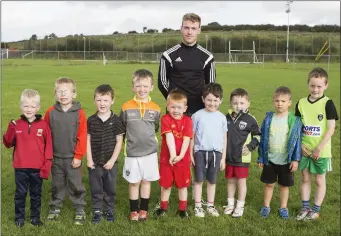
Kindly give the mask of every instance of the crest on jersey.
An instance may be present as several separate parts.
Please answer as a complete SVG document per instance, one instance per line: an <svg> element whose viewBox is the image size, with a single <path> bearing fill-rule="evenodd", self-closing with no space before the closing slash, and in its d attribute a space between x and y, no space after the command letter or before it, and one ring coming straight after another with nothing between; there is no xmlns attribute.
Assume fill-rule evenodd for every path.
<svg viewBox="0 0 341 236"><path fill-rule="evenodd" d="M155 111L149 111L149 117L152 118L155 116Z"/></svg>
<svg viewBox="0 0 341 236"><path fill-rule="evenodd" d="M318 117L317 117L320 122L323 118L323 114L319 114Z"/></svg>
<svg viewBox="0 0 341 236"><path fill-rule="evenodd" d="M42 136L43 129L37 129L37 136Z"/></svg>
<svg viewBox="0 0 341 236"><path fill-rule="evenodd" d="M247 124L246 122L242 121L239 123L239 128L240 130L244 130L246 128Z"/></svg>
<svg viewBox="0 0 341 236"><path fill-rule="evenodd" d="M130 175L130 171L128 170L126 170L126 176L129 176Z"/></svg>

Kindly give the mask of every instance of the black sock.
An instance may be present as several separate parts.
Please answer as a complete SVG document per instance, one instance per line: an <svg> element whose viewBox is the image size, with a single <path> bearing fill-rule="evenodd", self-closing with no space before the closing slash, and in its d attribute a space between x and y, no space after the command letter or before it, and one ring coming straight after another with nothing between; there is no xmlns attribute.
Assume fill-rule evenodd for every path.
<svg viewBox="0 0 341 236"><path fill-rule="evenodd" d="M136 200L131 200L130 198L130 208L131 212L136 211L138 212L139 211L138 204L138 199Z"/></svg>
<svg viewBox="0 0 341 236"><path fill-rule="evenodd" d="M149 199L150 198L143 198L141 197L140 209L146 211L148 211Z"/></svg>

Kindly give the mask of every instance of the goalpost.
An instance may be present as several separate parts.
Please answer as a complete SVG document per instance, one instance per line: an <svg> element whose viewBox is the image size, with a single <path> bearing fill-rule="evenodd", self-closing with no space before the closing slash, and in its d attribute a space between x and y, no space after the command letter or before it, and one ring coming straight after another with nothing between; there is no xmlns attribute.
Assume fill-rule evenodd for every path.
<svg viewBox="0 0 341 236"><path fill-rule="evenodd" d="M35 52L37 50L32 50L32 51L23 55L22 58L23 59L27 56Z"/></svg>
<svg viewBox="0 0 341 236"><path fill-rule="evenodd" d="M264 62L259 62L257 56L255 49L255 43L253 40L253 49L241 50L231 49L231 41L229 41L229 61L225 63L238 64L260 64ZM251 56L250 60L242 60L246 57L248 57ZM245 57L240 61L239 60L240 55ZM233 53L235 54L232 54Z"/></svg>
<svg viewBox="0 0 341 236"><path fill-rule="evenodd" d="M8 59L8 51L10 50L6 49L1 49L1 59Z"/></svg>

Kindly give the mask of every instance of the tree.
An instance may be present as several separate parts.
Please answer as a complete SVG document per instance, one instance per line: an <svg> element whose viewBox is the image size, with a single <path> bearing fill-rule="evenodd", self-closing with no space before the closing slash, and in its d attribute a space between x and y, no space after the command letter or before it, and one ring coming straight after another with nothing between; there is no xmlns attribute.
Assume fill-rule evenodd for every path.
<svg viewBox="0 0 341 236"><path fill-rule="evenodd" d="M49 38L57 38L56 34L52 33L49 35Z"/></svg>
<svg viewBox="0 0 341 236"><path fill-rule="evenodd" d="M162 31L162 33L174 31L173 29L169 28L164 28Z"/></svg>
<svg viewBox="0 0 341 236"><path fill-rule="evenodd" d="M147 29L147 27L145 25L143 28L143 33L146 33Z"/></svg>
<svg viewBox="0 0 341 236"><path fill-rule="evenodd" d="M45 34L44 39L48 39L49 38L47 34L46 36Z"/></svg>
<svg viewBox="0 0 341 236"><path fill-rule="evenodd" d="M148 28L147 33L158 33L158 30L156 29L149 29Z"/></svg>
<svg viewBox="0 0 341 236"><path fill-rule="evenodd" d="M115 35L120 34L118 33L120 32L116 31L112 34Z"/></svg>
<svg viewBox="0 0 341 236"><path fill-rule="evenodd" d="M137 34L137 33L134 29L133 31L129 31L128 34Z"/></svg>
<svg viewBox="0 0 341 236"><path fill-rule="evenodd" d="M31 40L37 40L37 35L35 34L33 34L30 39Z"/></svg>

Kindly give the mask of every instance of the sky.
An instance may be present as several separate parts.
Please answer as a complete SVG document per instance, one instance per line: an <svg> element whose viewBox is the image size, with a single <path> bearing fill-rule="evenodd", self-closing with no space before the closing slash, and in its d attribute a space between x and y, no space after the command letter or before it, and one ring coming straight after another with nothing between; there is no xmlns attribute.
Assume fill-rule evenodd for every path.
<svg viewBox="0 0 341 236"><path fill-rule="evenodd" d="M165 28L179 29L181 25L181 17L188 12L193 12L201 16L203 25L213 22L217 22L222 25L254 24L288 25L288 15L286 11L286 1L219 1L215 2L209 1L141 1L137 2L131 1L98 1L94 2L70 1L11 1L1 1L1 42L7 42L28 39L34 34L41 38L52 33L60 37L68 35L81 34L88 35L111 34L116 31L123 33L133 30L141 33L144 27L161 30ZM340 1L294 1L291 5L290 24L306 24L311 26L322 24L340 25Z"/></svg>

